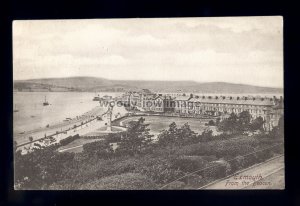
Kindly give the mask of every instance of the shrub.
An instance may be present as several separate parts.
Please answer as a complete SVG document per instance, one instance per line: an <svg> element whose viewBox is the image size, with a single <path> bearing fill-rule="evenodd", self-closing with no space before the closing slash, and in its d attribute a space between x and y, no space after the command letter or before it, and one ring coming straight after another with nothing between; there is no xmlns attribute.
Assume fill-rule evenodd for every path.
<svg viewBox="0 0 300 206"><path fill-rule="evenodd" d="M211 119L208 123L209 126L215 126L215 122L212 120Z"/></svg>
<svg viewBox="0 0 300 206"><path fill-rule="evenodd" d="M211 149L208 144L200 143L196 143L198 144L193 144L185 146L184 145L181 149L180 147L176 153L176 154L181 155L200 155L198 156L207 155L211 155L212 153Z"/></svg>
<svg viewBox="0 0 300 206"><path fill-rule="evenodd" d="M79 163L80 165L81 166L73 171L76 172L69 180L76 183L81 183L92 180L103 178L112 175L119 175L125 173L129 173L134 171L138 162L134 159L130 159L124 160L120 159L105 160L107 159L96 159L98 158L92 159L90 158L88 162L83 162L87 160L84 160Z"/></svg>
<svg viewBox="0 0 300 206"><path fill-rule="evenodd" d="M158 158L150 160L149 160L144 164L140 165L135 171L145 175L156 183L161 184L165 184L178 178L184 175L184 173L178 169L174 169L170 160L171 159L167 159Z"/></svg>
<svg viewBox="0 0 300 206"><path fill-rule="evenodd" d="M255 154L251 154L244 157L246 158L244 160L245 164L245 168L249 167L255 164L256 162L257 164L257 156Z"/></svg>
<svg viewBox="0 0 300 206"><path fill-rule="evenodd" d="M226 164L223 162L214 161L207 164L207 166L208 168L203 171L203 175L205 178L212 179L218 179L226 176L226 172L227 168Z"/></svg>
<svg viewBox="0 0 300 206"><path fill-rule="evenodd" d="M204 167L205 166L207 162L203 157L197 156L181 156L183 157L176 158L172 160L172 166L174 169L178 169L184 172L191 172L199 169Z"/></svg>
<svg viewBox="0 0 300 206"><path fill-rule="evenodd" d="M266 160L271 158L273 156L272 151L268 150L264 150L266 151L260 151L256 153L254 154L256 154L257 162L261 162L266 161Z"/></svg>
<svg viewBox="0 0 300 206"><path fill-rule="evenodd" d="M89 143L83 145L83 155L87 156L87 158L95 157L96 158L107 158L112 157L113 153L112 147L110 146L109 142L105 141L98 141Z"/></svg>
<svg viewBox="0 0 300 206"><path fill-rule="evenodd" d="M99 179L98 180L87 183L84 184L80 186L80 189L95 190L123 190L121 189L130 190L143 190L156 189L156 185L145 176L137 173L126 173L119 175L115 175Z"/></svg>
<svg viewBox="0 0 300 206"><path fill-rule="evenodd" d="M80 137L77 133L77 135L67 137L67 138L60 140L60 145L63 146L64 146L74 141L75 140L80 138Z"/></svg>
<svg viewBox="0 0 300 206"><path fill-rule="evenodd" d="M23 155L16 153L15 158L15 183L20 185L20 189L41 189L54 182L59 181L65 178L65 170L71 167L74 157L74 153L57 153L56 150L58 147L57 145L53 145L42 149L38 149L31 153Z"/></svg>
<svg viewBox="0 0 300 206"><path fill-rule="evenodd" d="M230 161L231 171L233 173L244 168L245 164L245 159L244 157L239 155L240 156L237 156L234 160Z"/></svg>
<svg viewBox="0 0 300 206"><path fill-rule="evenodd" d="M218 158L227 157L234 157L238 155L244 155L250 153L254 151L254 147L257 146L258 142L255 139L251 138L244 138L246 139L241 138L241 139L218 140L217 141L203 142L195 144L188 145L183 147L179 149L176 153L180 155L192 155L207 156L214 155L218 157Z"/></svg>

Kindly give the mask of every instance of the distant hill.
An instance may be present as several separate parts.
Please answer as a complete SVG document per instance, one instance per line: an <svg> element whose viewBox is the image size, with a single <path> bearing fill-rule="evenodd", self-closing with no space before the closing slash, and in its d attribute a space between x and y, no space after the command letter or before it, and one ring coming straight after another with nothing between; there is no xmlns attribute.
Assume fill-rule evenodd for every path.
<svg viewBox="0 0 300 206"><path fill-rule="evenodd" d="M42 79L20 80L14 80L14 89L20 91L73 91L96 92L104 91L111 92L119 92L131 90L149 89L149 90L157 92L176 92L221 93L231 94L254 93L265 94L276 93L283 93L283 89L281 88L262 87L242 84L237 84L221 82L217 82L201 83L193 81L146 81L110 80L102 78L88 77L71 77L67 78L48 78Z"/></svg>

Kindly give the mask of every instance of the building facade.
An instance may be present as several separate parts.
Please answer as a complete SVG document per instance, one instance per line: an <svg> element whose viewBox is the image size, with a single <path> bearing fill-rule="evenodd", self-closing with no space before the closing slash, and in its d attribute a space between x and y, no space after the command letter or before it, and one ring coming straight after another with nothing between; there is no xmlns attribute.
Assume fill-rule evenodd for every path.
<svg viewBox="0 0 300 206"><path fill-rule="evenodd" d="M161 113L171 113L180 116L200 118L205 116L214 117L222 119L226 119L232 113L238 114L244 111L248 111L253 119L260 117L265 121L264 128L266 131L270 131L273 127L277 126L279 119L283 114L283 98L269 97L249 96L245 97L221 96L201 96L190 94L191 95L165 94L157 94L153 93L149 91L133 92L127 94L125 99L132 104L136 108L141 111Z"/></svg>

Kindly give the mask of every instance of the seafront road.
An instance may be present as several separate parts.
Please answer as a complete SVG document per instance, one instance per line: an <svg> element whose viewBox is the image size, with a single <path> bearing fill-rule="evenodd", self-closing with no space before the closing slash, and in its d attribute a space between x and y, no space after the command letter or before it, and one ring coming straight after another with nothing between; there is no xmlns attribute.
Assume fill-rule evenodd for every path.
<svg viewBox="0 0 300 206"><path fill-rule="evenodd" d="M92 119L93 115L95 117L102 114L106 112L106 110L102 107L98 106L96 107L90 111L78 117L66 122L58 122L57 124L51 125L47 128L39 128L35 130L28 131L22 134L14 134L14 140L17 141L17 145L23 144L29 142L29 136L31 136L34 140L42 138L46 135L51 135L57 133L55 132L60 132L68 129L73 127L74 125L78 125L82 122L88 121L88 120ZM79 133L81 133L85 131L88 132L92 129L90 126L90 129L86 128L83 129L79 128L83 131ZM71 129L70 132L72 131Z"/></svg>
<svg viewBox="0 0 300 206"><path fill-rule="evenodd" d="M284 159L283 155L278 157L264 163L253 166L248 169L242 171L230 177L209 184L205 186L197 189L208 189L210 190L223 189L227 190L228 189L236 190L241 189L245 189L249 190L254 189L285 189L284 172Z"/></svg>

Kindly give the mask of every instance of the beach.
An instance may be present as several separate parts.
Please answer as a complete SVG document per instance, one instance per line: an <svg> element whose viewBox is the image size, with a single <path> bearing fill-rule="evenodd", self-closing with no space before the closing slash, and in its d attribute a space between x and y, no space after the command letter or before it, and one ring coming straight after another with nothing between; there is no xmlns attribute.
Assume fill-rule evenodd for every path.
<svg viewBox="0 0 300 206"><path fill-rule="evenodd" d="M77 123L77 124L87 120L93 116L100 115L105 112L104 108L100 107L98 101L92 101L92 100L96 93L78 92L14 92L14 110L15 108L19 111L13 113L13 127L14 139L19 144L27 142L29 136L33 136L34 139L43 137L45 134L49 135L62 130L67 129ZM119 94L116 93L101 93L100 96L105 95L115 96ZM46 106L42 106L45 100L45 96L50 105ZM66 118L71 118L67 122Z"/></svg>

